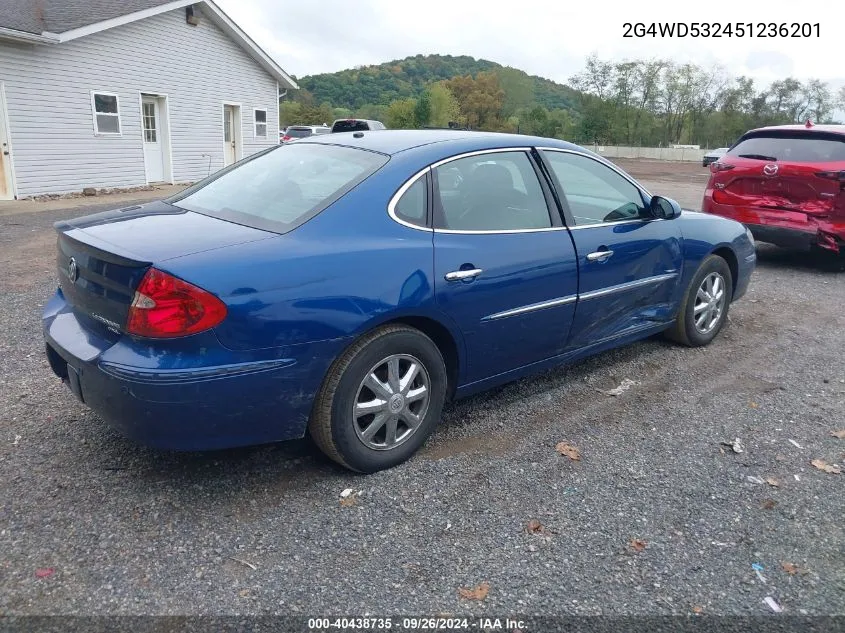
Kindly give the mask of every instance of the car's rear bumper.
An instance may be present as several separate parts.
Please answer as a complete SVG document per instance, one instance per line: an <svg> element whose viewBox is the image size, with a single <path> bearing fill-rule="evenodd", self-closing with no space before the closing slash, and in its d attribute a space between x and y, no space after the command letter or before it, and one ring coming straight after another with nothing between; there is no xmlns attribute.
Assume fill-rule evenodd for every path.
<svg viewBox="0 0 845 633"><path fill-rule="evenodd" d="M817 247L835 252L845 252L845 219L820 218L800 212L718 204L713 201L711 196L706 194L701 211L739 221L749 228L757 241L769 243L784 247L803 248Z"/></svg>
<svg viewBox="0 0 845 633"><path fill-rule="evenodd" d="M196 354L189 356L180 351L178 360L168 354L166 344L161 351L125 336L116 341L104 339L82 325L59 292L44 309L43 328L50 365L76 396L122 434L145 445L171 450L206 450L264 443L302 437L305 433L314 395L331 360L343 342L333 341L279 350L262 350L261 354L233 352L219 346L213 351L198 341ZM209 343L216 343L216 336L208 333Z"/></svg>

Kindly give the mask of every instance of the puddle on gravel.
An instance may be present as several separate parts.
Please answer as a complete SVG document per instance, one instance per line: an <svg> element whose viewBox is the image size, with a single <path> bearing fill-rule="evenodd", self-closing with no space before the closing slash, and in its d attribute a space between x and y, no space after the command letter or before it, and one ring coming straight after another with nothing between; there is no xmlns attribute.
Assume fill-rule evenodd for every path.
<svg viewBox="0 0 845 633"><path fill-rule="evenodd" d="M419 457L433 461L465 454L479 454L496 457L503 456L514 444L514 439L495 435L485 435L483 436L473 436L461 438L438 438L437 443L430 443L420 451Z"/></svg>

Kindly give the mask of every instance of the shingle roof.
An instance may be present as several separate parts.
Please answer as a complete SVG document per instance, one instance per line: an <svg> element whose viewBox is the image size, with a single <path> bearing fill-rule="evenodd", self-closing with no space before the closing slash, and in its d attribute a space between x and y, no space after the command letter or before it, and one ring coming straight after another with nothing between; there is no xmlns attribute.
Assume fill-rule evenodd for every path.
<svg viewBox="0 0 845 633"><path fill-rule="evenodd" d="M236 24L217 7L213 0L0 0L0 42L4 39L20 40L50 44L60 44L101 30L193 4L200 4L205 16L238 44L285 88L298 89L296 82Z"/></svg>
<svg viewBox="0 0 845 633"><path fill-rule="evenodd" d="M173 0L0 0L0 27L36 34L45 32L60 33L165 4L169 4Z"/></svg>

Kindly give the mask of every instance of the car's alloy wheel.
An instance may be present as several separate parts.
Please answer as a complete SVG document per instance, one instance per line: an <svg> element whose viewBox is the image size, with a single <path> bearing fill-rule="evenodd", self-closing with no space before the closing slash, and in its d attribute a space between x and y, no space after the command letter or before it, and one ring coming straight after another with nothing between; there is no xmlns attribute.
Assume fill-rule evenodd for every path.
<svg viewBox="0 0 845 633"><path fill-rule="evenodd" d="M393 354L375 364L361 382L352 409L355 431L359 439L369 448L376 450L392 450L404 443L418 430L428 409L430 397L428 372L418 358L404 354Z"/></svg>
<svg viewBox="0 0 845 633"><path fill-rule="evenodd" d="M703 260L686 290L679 307L675 323L665 332L669 338L682 344L694 347L707 345L717 336L726 321L731 299L733 295L733 280L730 268L725 259L717 255L710 255Z"/></svg>
<svg viewBox="0 0 845 633"><path fill-rule="evenodd" d="M719 321L727 301L727 296L725 292L726 285L725 280L719 272L711 272L705 276L697 290L693 312L695 327L702 334L707 334L715 328Z"/></svg>
<svg viewBox="0 0 845 633"><path fill-rule="evenodd" d="M439 349L431 339L419 330L403 325L388 325L365 334L348 348L332 365L317 396L309 425L310 435L325 454L347 468L361 472L373 472L394 466L408 459L422 445L438 423L446 395L447 379L445 363Z"/></svg>

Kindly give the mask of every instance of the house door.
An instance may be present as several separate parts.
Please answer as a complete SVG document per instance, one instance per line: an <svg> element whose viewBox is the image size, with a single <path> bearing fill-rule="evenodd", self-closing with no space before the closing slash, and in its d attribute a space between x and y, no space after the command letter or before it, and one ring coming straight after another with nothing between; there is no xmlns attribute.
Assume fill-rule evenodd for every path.
<svg viewBox="0 0 845 633"><path fill-rule="evenodd" d="M14 196L12 177L11 154L11 145L9 135L5 105L5 97L2 84L0 84L0 200L11 200Z"/></svg>
<svg viewBox="0 0 845 633"><path fill-rule="evenodd" d="M162 125L161 110L158 98L145 96L142 99L142 117L143 127L144 157L146 169L146 178L148 182L160 182L165 180L165 162L164 151L165 145L162 132Z"/></svg>
<svg viewBox="0 0 845 633"><path fill-rule="evenodd" d="M239 117L239 107L234 105L224 105L224 166L230 165L237 161L239 154L239 127L238 123Z"/></svg>

